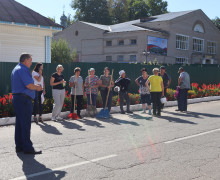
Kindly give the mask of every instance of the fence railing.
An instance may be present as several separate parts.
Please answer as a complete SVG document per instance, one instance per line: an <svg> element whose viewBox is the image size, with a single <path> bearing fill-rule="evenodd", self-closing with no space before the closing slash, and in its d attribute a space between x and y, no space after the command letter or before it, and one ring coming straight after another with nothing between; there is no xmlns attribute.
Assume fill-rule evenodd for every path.
<svg viewBox="0 0 220 180"><path fill-rule="evenodd" d="M148 74L152 74L152 69L155 67L159 67L160 65L133 64L123 63L81 63L77 62L79 63L62 64L64 68L63 74L67 82L74 73L74 68L79 67L82 69L81 74L84 80L88 74L88 69L92 67L95 68L96 72L95 74L98 76L102 75L104 67L109 67L110 69L114 69L115 73L114 74L114 81L119 77L118 73L121 69L125 70L127 75L132 81L130 85L130 93L138 93L138 88L135 83L135 79L141 75L140 71L143 67L147 69ZM220 83L220 69L219 65L185 65L184 68L189 73L191 78L191 82L196 82L200 84L204 83L207 84L213 83L211 84ZM17 63L0 62L0 96L11 92L11 73L13 69ZM50 64L44 64L44 75L46 87L47 97L51 97L52 94L50 84L50 80L51 74L55 72L57 64L52 63ZM171 76L172 79L171 88L176 88L177 84L177 80L179 75L178 70L181 65L165 65L167 73ZM32 64L30 71L33 69L35 64ZM66 89L69 91L68 82Z"/></svg>

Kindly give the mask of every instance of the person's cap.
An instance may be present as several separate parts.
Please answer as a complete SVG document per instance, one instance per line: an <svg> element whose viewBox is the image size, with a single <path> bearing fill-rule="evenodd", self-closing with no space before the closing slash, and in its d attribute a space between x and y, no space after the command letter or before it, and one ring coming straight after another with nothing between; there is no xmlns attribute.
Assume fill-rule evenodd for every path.
<svg viewBox="0 0 220 180"><path fill-rule="evenodd" d="M165 66L161 66L160 69L166 69Z"/></svg>
<svg viewBox="0 0 220 180"><path fill-rule="evenodd" d="M92 72L90 71L95 71L95 69L94 68L90 68L89 71Z"/></svg>
<svg viewBox="0 0 220 180"><path fill-rule="evenodd" d="M182 67L180 67L178 71L179 74L181 72L179 71L184 71L184 68Z"/></svg>
<svg viewBox="0 0 220 180"><path fill-rule="evenodd" d="M119 71L119 75L122 76L122 74L126 73L124 72L126 71L123 70Z"/></svg>

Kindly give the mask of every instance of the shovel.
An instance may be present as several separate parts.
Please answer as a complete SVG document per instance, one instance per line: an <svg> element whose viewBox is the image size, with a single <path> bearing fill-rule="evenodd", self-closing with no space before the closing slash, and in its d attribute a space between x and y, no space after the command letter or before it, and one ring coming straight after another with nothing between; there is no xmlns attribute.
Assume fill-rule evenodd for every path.
<svg viewBox="0 0 220 180"><path fill-rule="evenodd" d="M109 95L110 93L110 89L112 88L108 88L108 93L107 94L106 101L104 109L102 109L96 117L99 118L110 118L110 113L108 109L106 109L108 102ZM109 86L111 86L111 84L113 77L114 70L112 70L112 73L110 82Z"/></svg>
<svg viewBox="0 0 220 180"><path fill-rule="evenodd" d="M68 117L74 119L75 120L79 119L79 117L75 112L76 96L76 86L75 84L75 88L74 101L74 106L73 113L70 113ZM75 81L76 83L76 78Z"/></svg>

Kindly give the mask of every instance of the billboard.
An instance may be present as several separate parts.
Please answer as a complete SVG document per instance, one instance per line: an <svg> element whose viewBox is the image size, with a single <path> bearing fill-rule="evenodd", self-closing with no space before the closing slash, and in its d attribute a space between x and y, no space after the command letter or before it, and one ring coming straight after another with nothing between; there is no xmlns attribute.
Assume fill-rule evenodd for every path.
<svg viewBox="0 0 220 180"><path fill-rule="evenodd" d="M151 53L151 54L166 55L167 55L167 41L169 40L162 38L150 36L148 36L148 40L147 51Z"/></svg>

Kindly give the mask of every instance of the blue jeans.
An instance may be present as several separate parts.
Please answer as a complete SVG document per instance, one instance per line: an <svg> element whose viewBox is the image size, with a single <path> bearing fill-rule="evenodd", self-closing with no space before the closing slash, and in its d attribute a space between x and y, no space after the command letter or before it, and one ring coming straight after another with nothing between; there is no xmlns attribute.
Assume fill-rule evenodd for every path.
<svg viewBox="0 0 220 180"><path fill-rule="evenodd" d="M96 107L96 101L97 95L95 94L91 94L92 103L92 105ZM90 101L90 94L87 94L88 104L89 106L91 104Z"/></svg>
<svg viewBox="0 0 220 180"><path fill-rule="evenodd" d="M35 96L34 103L33 112L34 116L36 116L38 107L39 107L39 116L43 115L42 114L43 106L41 102L41 96L43 92L44 91L35 91Z"/></svg>
<svg viewBox="0 0 220 180"><path fill-rule="evenodd" d="M14 95L12 101L15 113L16 118L15 131L15 139L16 149L23 149L24 152L28 151L32 151L34 150L33 145L30 139L31 122L32 116L33 107L31 99L28 98L20 95Z"/></svg>
<svg viewBox="0 0 220 180"><path fill-rule="evenodd" d="M177 97L178 105L178 109L181 111L187 111L187 103L188 89L180 89L179 92L178 99Z"/></svg>
<svg viewBox="0 0 220 180"><path fill-rule="evenodd" d="M101 94L103 106L103 110L105 108L106 100L108 92L108 91L107 87L105 90L101 90ZM109 111L111 110L112 100L112 91L110 91L109 94L107 106Z"/></svg>

